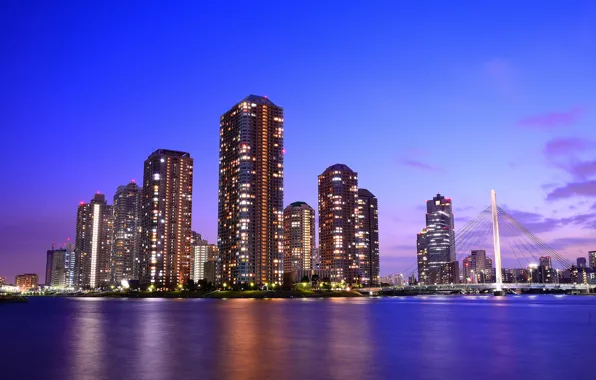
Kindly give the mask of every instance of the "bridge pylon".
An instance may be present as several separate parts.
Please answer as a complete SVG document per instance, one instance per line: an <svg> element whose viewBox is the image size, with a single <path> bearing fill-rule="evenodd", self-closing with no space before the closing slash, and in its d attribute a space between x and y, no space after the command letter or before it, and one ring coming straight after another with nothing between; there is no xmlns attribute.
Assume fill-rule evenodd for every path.
<svg viewBox="0 0 596 380"><path fill-rule="evenodd" d="M496 194L495 190L491 190L491 203L492 215L493 237L496 275L495 282L495 292L502 292L502 268L501 257L500 240L498 218L498 212L496 198Z"/></svg>

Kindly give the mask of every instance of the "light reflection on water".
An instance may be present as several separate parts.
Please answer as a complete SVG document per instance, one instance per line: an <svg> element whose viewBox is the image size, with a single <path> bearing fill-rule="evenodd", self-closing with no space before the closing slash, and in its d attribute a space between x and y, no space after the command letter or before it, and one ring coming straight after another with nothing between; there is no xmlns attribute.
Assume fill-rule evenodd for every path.
<svg viewBox="0 0 596 380"><path fill-rule="evenodd" d="M596 297L542 296L458 296L337 299L288 299L170 300L160 299L130 300L37 298L24 305L3 305L0 312L2 331L0 350L2 373L9 379L245 379L432 379L477 378L490 379L519 378L516 374L543 379L585 376L589 368L584 361L586 352L592 352L596 334L596 320L592 323L592 314L596 315ZM18 354L33 348L36 354L35 365L31 365L31 356Z"/></svg>

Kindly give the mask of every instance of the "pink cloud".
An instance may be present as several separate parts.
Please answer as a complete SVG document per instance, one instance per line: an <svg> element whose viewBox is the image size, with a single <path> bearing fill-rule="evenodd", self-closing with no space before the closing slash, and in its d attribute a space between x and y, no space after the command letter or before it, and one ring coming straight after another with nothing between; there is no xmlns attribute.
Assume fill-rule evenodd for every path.
<svg viewBox="0 0 596 380"><path fill-rule="evenodd" d="M594 142L582 139L576 138L557 138L549 141L545 144L544 152L547 156L560 155L575 153L582 151L595 146Z"/></svg>
<svg viewBox="0 0 596 380"><path fill-rule="evenodd" d="M540 115L531 116L518 121L517 125L530 128L549 130L555 129L560 127L572 125L580 119L584 115L585 111L583 108L577 107L565 111L559 112L553 112Z"/></svg>
<svg viewBox="0 0 596 380"><path fill-rule="evenodd" d="M591 181L569 183L561 187L556 188L550 192L547 196L547 200L551 201L570 198L575 196L592 197L596 197L596 180L589 180Z"/></svg>
<svg viewBox="0 0 596 380"><path fill-rule="evenodd" d="M440 168L434 166L418 160L410 159L402 159L401 162L403 165L422 170L427 171L431 171L436 172L440 171Z"/></svg>

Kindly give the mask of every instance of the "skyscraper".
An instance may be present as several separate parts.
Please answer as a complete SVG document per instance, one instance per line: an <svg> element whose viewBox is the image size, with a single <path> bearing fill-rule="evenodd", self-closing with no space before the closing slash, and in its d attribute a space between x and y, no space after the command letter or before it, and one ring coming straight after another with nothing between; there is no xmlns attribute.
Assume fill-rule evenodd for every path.
<svg viewBox="0 0 596 380"><path fill-rule="evenodd" d="M596 251L590 251L588 252L589 258L589 263L591 269L596 270Z"/></svg>
<svg viewBox="0 0 596 380"><path fill-rule="evenodd" d="M344 281L349 284L358 282L358 247L357 237L358 227L358 180L357 173L351 170L348 166L341 164L336 164L327 168L318 178L319 228L319 246L321 257L321 269L331 271L331 282L338 282Z"/></svg>
<svg viewBox="0 0 596 380"><path fill-rule="evenodd" d="M193 178L193 160L188 153L163 149L159 149L152 153L144 163L144 174L141 207L141 245L140 276L141 284L145 286L150 285L156 288L174 288L178 285L183 285L190 279L192 262L191 249L191 229Z"/></svg>
<svg viewBox="0 0 596 380"><path fill-rule="evenodd" d="M112 278L114 282L118 284L123 280L138 279L138 266L140 243L140 235L139 231L140 225L139 216L140 210L141 192L139 186L133 181L124 186L119 186L114 196L114 202L113 207L114 211L113 245L111 261Z"/></svg>
<svg viewBox="0 0 596 380"><path fill-rule="evenodd" d="M46 277L45 281L45 285L54 287L63 288L71 286L71 262L74 258L70 256L73 254L66 249L59 248L61 249L53 249L47 251Z"/></svg>
<svg viewBox="0 0 596 380"><path fill-rule="evenodd" d="M300 271L301 275L313 269L313 262L315 251L315 210L305 202L293 202L284 209L284 273Z"/></svg>
<svg viewBox="0 0 596 380"><path fill-rule="evenodd" d="M113 212L112 206L108 205L103 194L97 193L90 203L81 202L78 208L77 219L77 225L75 247L75 286L95 288L107 286L110 281L110 259L112 244Z"/></svg>
<svg viewBox="0 0 596 380"><path fill-rule="evenodd" d="M425 227L422 231L417 234L417 259L418 279L418 283L423 284L430 284L429 273L428 250L428 240L426 235L427 231Z"/></svg>
<svg viewBox="0 0 596 380"><path fill-rule="evenodd" d="M368 285L377 285L379 282L379 274L380 270L379 259L379 242L378 219L378 200L369 190L361 188L358 191L358 201L359 239L360 249L359 268L362 283Z"/></svg>
<svg viewBox="0 0 596 380"><path fill-rule="evenodd" d="M422 245L426 247L426 254L428 266L428 275L425 283L443 283L447 277L441 274L441 268L447 268L445 264L456 262L454 231L454 221L451 200L439 194L437 194L433 199L426 202L427 213L426 214L426 226L424 235L418 234L417 239L418 246ZM448 283L456 283L460 279L448 278ZM449 273L452 275L456 272L449 267ZM427 242L418 242L423 236ZM420 256L420 249L417 254Z"/></svg>
<svg viewBox="0 0 596 380"><path fill-rule="evenodd" d="M464 259L462 264L463 272L463 279L465 283L469 282L474 283L487 283L492 281L492 259L486 257L486 250L472 250L470 255Z"/></svg>
<svg viewBox="0 0 596 380"><path fill-rule="evenodd" d="M284 176L283 147L284 126L283 109L265 97L250 95L234 106L220 118L219 180L218 209L218 244L221 261L221 281L233 285L250 284L281 283L283 274L283 180Z"/></svg>

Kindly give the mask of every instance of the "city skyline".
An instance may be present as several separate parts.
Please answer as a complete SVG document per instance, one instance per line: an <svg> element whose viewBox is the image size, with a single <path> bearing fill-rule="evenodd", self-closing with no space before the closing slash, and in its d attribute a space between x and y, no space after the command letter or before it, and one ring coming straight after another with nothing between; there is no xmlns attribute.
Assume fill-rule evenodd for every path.
<svg viewBox="0 0 596 380"><path fill-rule="evenodd" d="M285 108L285 206L298 198L314 206L317 202L315 177L326 167L340 161L358 170L360 185L373 191L383 205L379 214L381 274L401 271L415 261L415 236L425 221L419 210L421 202L439 191L455 199L456 229L488 205L488 190L495 188L507 209L571 260L596 248L594 235L596 194L593 147L596 139L594 110L596 102L593 86L595 51L594 26L587 22L596 10L590 2L573 8L551 3L541 4L541 13L513 2L503 2L488 16L476 17L481 5L469 5L470 12L463 15L435 2L436 14L416 5L406 10L386 4L387 12L374 13L379 17L396 12L403 16L403 23L362 21L358 28L348 28L326 7L317 16L287 5L277 8L288 28L271 36L278 49L257 48L247 53L248 69L256 73L242 81L230 80L238 67L222 58L246 23L244 13L215 5L188 9L149 9L144 16L168 30L157 36L148 26L138 25L138 35L121 33L131 20L124 11L116 23L105 22L114 12L88 4L66 21L62 12L50 7L47 14L20 14L16 6L2 4L1 24L30 49L20 49L21 44L1 44L8 59L0 83L8 90L0 120L11 131L1 147L8 156L20 157L24 148L28 152L20 165L9 165L3 174L19 187L3 186L0 194L6 201L6 217L0 226L5 242L0 249L0 274L12 281L17 273L44 273L44 255L53 242L74 239L77 203L99 190L111 199L118 185L143 178L140 163L151 151L162 148L182 150L197 158L192 228L213 243L217 238L217 148L219 116L234 102L251 93L269 96ZM266 31L282 22L278 15L248 10ZM341 11L344 17L370 16L369 10L348 3ZM20 25L35 25L45 32L30 36ZM229 32L220 27L222 15L234 21ZM534 29L525 27L528 17L536 21ZM152 52L157 49L168 53L155 57ZM319 57L313 61L300 60L302 56ZM312 26L305 32L302 28L306 20ZM464 32L476 26L474 36ZM121 11L132 10L126 5L119 5ZM424 21L428 29L415 26ZM114 44L127 34L124 43ZM469 25L460 30L452 25ZM442 49L441 40L451 47Z"/></svg>

